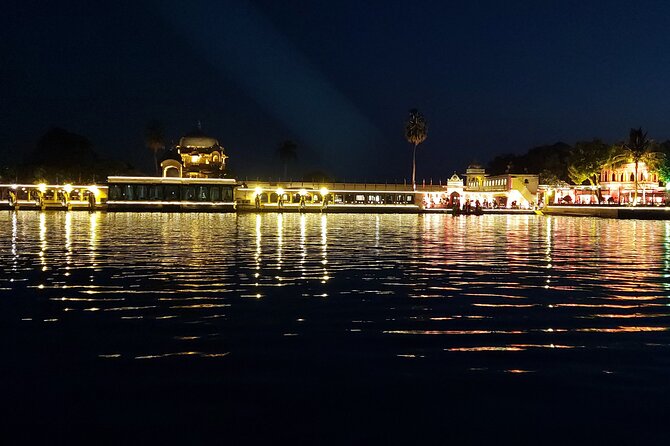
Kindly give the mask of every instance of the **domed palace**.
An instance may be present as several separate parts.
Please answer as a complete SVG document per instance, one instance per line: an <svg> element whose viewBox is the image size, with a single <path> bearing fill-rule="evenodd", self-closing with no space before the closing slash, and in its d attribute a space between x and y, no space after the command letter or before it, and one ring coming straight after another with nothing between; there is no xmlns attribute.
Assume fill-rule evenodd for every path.
<svg viewBox="0 0 670 446"><path fill-rule="evenodd" d="M175 147L167 152L160 164L163 177L206 178L221 178L225 176L226 160L224 149L215 138L205 135L199 127L197 129L183 136Z"/></svg>

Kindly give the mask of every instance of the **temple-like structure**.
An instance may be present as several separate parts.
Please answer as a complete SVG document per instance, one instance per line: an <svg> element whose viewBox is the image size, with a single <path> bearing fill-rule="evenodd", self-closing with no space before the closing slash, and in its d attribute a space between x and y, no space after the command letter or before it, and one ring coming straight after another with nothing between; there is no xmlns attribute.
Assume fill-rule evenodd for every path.
<svg viewBox="0 0 670 446"><path fill-rule="evenodd" d="M167 152L161 163L162 177L205 178L224 178L226 171L226 155L224 149L215 138L205 135L199 127L196 130L183 136L175 147Z"/></svg>

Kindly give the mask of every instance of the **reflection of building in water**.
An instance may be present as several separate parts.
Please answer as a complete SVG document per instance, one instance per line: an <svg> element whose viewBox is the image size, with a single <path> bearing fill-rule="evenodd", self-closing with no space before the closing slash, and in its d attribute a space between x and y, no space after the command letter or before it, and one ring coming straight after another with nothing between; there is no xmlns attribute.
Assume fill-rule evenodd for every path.
<svg viewBox="0 0 670 446"><path fill-rule="evenodd" d="M323 266L323 271L322 282L325 283L329 279L327 263L328 263L328 252L327 229L327 219L326 215L321 215L321 238L322 258L321 262Z"/></svg>
<svg viewBox="0 0 670 446"><path fill-rule="evenodd" d="M91 271L91 279L93 279L93 272L95 271L95 267L97 267L96 259L97 245L97 237L99 214L98 212L92 212L89 217L89 247L90 263L93 268Z"/></svg>
<svg viewBox="0 0 670 446"><path fill-rule="evenodd" d="M46 221L46 216L44 213L40 213L39 220L39 229L40 249L39 256L43 271L46 271L47 267L46 266L46 260L47 240L46 236L47 232Z"/></svg>
<svg viewBox="0 0 670 446"><path fill-rule="evenodd" d="M225 176L226 157L224 149L215 138L206 135L199 128L185 135L180 139L179 144L167 152L161 162L161 169L163 177L211 178L220 178Z"/></svg>

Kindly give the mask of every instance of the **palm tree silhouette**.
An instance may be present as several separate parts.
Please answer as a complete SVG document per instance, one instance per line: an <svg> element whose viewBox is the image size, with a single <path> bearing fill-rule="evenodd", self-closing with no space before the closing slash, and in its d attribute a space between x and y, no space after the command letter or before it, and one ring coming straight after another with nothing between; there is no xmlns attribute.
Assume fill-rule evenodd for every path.
<svg viewBox="0 0 670 446"><path fill-rule="evenodd" d="M664 154L651 150L653 142L647 138L647 133L640 128L630 128L628 140L620 146L619 153L614 156L610 164L616 165L625 162L632 162L635 164L634 171L634 198L633 205L637 204L638 190L638 179L639 181L638 170L639 165L642 161L650 168L659 164Z"/></svg>
<svg viewBox="0 0 670 446"><path fill-rule="evenodd" d="M158 157L158 153L165 148L164 130L162 124L157 121L151 121L145 129L145 145L153 153L155 171L156 175L159 175Z"/></svg>
<svg viewBox="0 0 670 446"><path fill-rule="evenodd" d="M405 127L405 136L408 142L413 145L412 186L415 187L416 161L416 149L418 145L425 141L427 137L427 124L423 115L416 109L411 109L409 112L409 117Z"/></svg>
<svg viewBox="0 0 670 446"><path fill-rule="evenodd" d="M287 176L287 171L288 163L296 160L297 156L296 152L297 146L294 142L290 140L286 140L280 144L277 150L277 153L283 165L284 169L284 180Z"/></svg>

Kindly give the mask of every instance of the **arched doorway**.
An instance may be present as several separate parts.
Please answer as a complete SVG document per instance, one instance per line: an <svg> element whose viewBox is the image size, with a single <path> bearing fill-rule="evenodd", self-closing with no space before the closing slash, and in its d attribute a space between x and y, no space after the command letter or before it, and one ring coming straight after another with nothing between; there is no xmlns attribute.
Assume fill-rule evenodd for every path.
<svg viewBox="0 0 670 446"><path fill-rule="evenodd" d="M173 166L169 166L165 168L164 172L164 176L173 178L176 177L181 177L180 172L178 168Z"/></svg>
<svg viewBox="0 0 670 446"><path fill-rule="evenodd" d="M452 207L456 206L460 207L460 194L457 192L452 192L449 197L449 205Z"/></svg>

